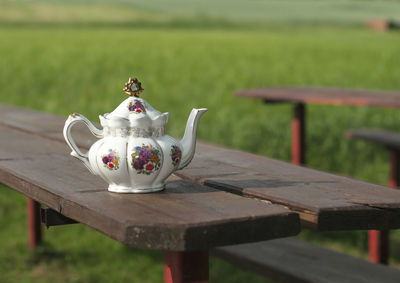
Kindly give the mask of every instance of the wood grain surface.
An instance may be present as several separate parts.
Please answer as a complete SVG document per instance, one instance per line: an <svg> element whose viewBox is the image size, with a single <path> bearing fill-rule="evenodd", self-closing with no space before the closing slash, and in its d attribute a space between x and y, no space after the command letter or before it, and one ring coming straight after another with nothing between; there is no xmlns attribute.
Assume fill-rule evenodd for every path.
<svg viewBox="0 0 400 283"><path fill-rule="evenodd" d="M400 107L400 92L379 91L369 90L347 89L312 87L271 87L267 88L259 88L255 89L239 90L235 92L235 95L242 97L255 98L260 98L267 102L284 102L307 103L319 104L340 105L355 105L378 106L392 108L396 108Z"/></svg>
<svg viewBox="0 0 400 283"><path fill-rule="evenodd" d="M163 192L148 194L115 194L107 191L107 184L98 177L91 174L82 163L69 156L69 149L64 143L40 136L55 134L52 130L43 128L36 134L8 126L0 125L0 181L33 199L44 204L70 218L87 225L119 241L136 247L163 250L201 250L224 245L257 241L298 234L300 227L299 218L297 214L282 206L243 197L187 181L172 179ZM54 119L48 123L43 121L42 125L52 125Z"/></svg>
<svg viewBox="0 0 400 283"><path fill-rule="evenodd" d="M191 164L183 170L175 172L178 176L184 179L218 189L241 195L264 200L283 205L299 213L304 226L320 230L388 229L400 228L400 191L388 188L295 165L265 157L212 145L202 142L198 142L195 156ZM61 131L66 118L52 115L50 121L42 123L40 129L30 126L37 117L26 120L22 118L27 111L33 116L42 116L40 112L2 105L0 109L0 123L6 126L60 142L64 149L66 148ZM95 139L86 128L75 128L75 135L77 144L84 148L88 148ZM46 113L44 117L50 117ZM74 160L74 164L80 164ZM9 124L11 118L13 122Z"/></svg>
<svg viewBox="0 0 400 283"><path fill-rule="evenodd" d="M230 150L199 144L197 148L199 152L192 163L187 169L177 172L177 176L210 186L242 195L268 200L274 203L282 204L300 213L304 225L320 230L341 230L391 228L399 228L400 222L399 214L400 210L400 192L389 188L355 180L303 167L297 166L284 162L234 150ZM215 172L212 168L218 168Z"/></svg>

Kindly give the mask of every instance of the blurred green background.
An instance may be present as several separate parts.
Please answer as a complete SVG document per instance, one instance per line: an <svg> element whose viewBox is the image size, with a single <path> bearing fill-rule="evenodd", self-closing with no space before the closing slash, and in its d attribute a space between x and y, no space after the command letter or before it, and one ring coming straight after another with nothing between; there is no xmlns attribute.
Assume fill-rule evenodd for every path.
<svg viewBox="0 0 400 283"><path fill-rule="evenodd" d="M73 112L78 112L97 122L97 115L113 110L125 97L121 90L129 76L136 75L146 88L142 96L158 110L171 112L168 131L171 135L181 136L190 110L194 107L210 108L199 125L199 138L205 141L288 161L290 157L290 124L293 108L290 104L266 105L258 101L233 97L232 92L237 89L260 87L300 85L390 90L400 90L400 32L379 33L365 28L365 21L373 17L400 20L400 1L308 0L264 1L182 1L107 0L65 1L0 1L0 103L22 106L65 116ZM126 247L82 225L58 227L45 231L45 244L32 254L26 247L25 198L2 185L0 197L0 282L162 282L162 254ZM400 110L363 107L346 107L310 105L307 109L307 161L311 167L380 184L387 184L389 164L387 150L371 144L347 140L343 135L347 128L371 127L397 131ZM303 232L299 237L367 259L367 238L366 231L325 233ZM216 259L211 260L211 281L216 282L263 282L267 280ZM400 267L400 232L391 232L391 265Z"/></svg>

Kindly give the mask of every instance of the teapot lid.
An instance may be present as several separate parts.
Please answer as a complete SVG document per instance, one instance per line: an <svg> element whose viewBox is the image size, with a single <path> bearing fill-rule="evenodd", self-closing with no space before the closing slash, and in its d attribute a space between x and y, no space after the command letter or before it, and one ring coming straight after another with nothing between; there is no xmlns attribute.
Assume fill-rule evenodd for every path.
<svg viewBox="0 0 400 283"><path fill-rule="evenodd" d="M115 110L110 113L105 113L100 119L104 118L108 120L117 120L119 119L128 120L132 122L136 121L137 122L149 119L158 124L157 121L166 123L168 118L168 113L163 114L152 107L148 102L138 96L144 90L141 85L141 82L136 78L131 77L125 85L124 92L130 96L122 102ZM162 115L163 119L160 119Z"/></svg>

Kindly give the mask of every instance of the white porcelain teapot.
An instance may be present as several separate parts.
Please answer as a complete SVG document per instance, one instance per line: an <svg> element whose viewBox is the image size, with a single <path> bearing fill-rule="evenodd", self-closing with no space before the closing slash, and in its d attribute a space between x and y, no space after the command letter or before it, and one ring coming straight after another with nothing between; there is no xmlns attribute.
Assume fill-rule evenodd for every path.
<svg viewBox="0 0 400 283"><path fill-rule="evenodd" d="M184 136L180 142L165 134L165 128L168 121L169 113L162 113L154 109L144 99L137 97L143 90L139 81L131 77L123 90L130 96L112 112L99 116L103 130L97 129L90 121L80 114L71 114L66 121L63 132L65 140L72 150L71 155L81 160L92 173L101 177L109 184L108 191L123 193L145 193L163 190L165 184L164 181L175 171L183 168L189 164L195 154L196 134L198 120L207 109L193 109L188 119ZM87 153L82 153L75 144L70 132L73 125L78 122L84 122L89 129L99 140L94 143Z"/></svg>

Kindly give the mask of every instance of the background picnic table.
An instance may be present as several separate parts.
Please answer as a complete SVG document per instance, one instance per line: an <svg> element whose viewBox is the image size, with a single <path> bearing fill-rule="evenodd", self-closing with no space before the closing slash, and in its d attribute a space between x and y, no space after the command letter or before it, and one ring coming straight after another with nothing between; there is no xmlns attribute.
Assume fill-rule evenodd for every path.
<svg viewBox="0 0 400 283"><path fill-rule="evenodd" d="M277 85L306 85L391 90L400 90L398 57L400 38L397 32L377 33L364 28L364 20L374 15L378 4L383 17L399 16L400 6L394 2L325 1L322 6L316 7L314 1L302 1L302 11L290 0L272 10L267 1L264 7L231 5L226 9L226 2L221 2L211 15L206 12L212 10L206 7L191 8L179 1L167 8L157 9L138 1L129 6L123 1L116 3L74 2L67 5L62 1L51 3L47 1L18 3L0 0L0 102L18 105L63 115L78 111L94 121L98 115L114 109L124 97L120 89L130 74L138 75L143 82L145 90L142 96L159 110L171 112L168 133L177 136L182 135L187 116L192 107L207 107L211 110L203 117L199 130L200 139L230 147L289 161L291 105L266 106L256 101L245 101L232 96L232 90ZM133 270L142 275L141 281L157 282L162 271L162 254L128 248L80 225L60 227L45 232L45 245L32 255L26 250L25 199L2 186L0 197L0 235L2 242L0 252L0 271L7 283L33 279L37 282L70 282L129 281ZM371 182L386 184L388 167L386 151L370 144L345 140L342 135L347 128L372 127L397 131L400 111L380 109L322 106L308 108L308 163L310 167L356 177ZM303 232L302 237L366 258L366 232L355 232L318 234ZM222 282L265 281L250 273L236 273L237 269L215 259L211 264L211 280ZM347 5L362 5L362 12L352 13ZM260 11L267 11L274 18L262 19ZM395 232L393 248L400 242L400 234ZM393 252L395 265L399 267L399 253ZM235 20L235 16L244 9L243 18ZM318 15L317 20L309 15ZM326 114L335 110L335 115Z"/></svg>

